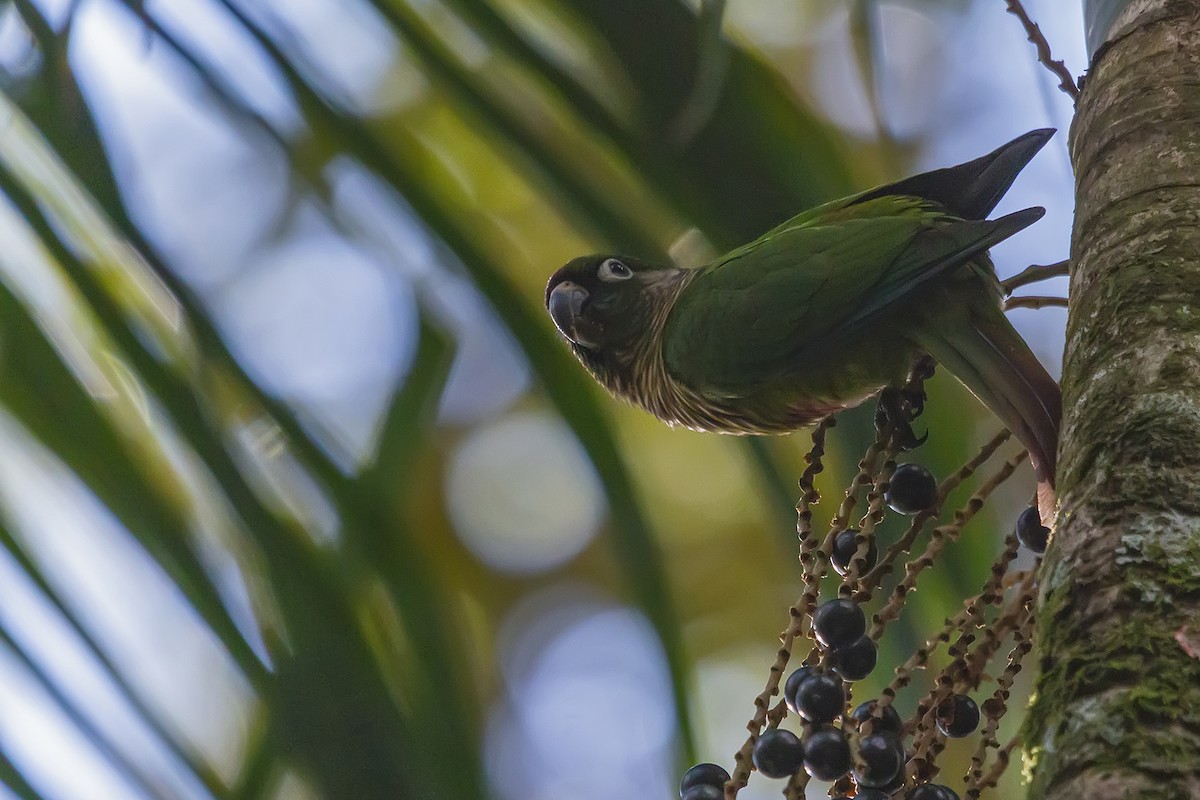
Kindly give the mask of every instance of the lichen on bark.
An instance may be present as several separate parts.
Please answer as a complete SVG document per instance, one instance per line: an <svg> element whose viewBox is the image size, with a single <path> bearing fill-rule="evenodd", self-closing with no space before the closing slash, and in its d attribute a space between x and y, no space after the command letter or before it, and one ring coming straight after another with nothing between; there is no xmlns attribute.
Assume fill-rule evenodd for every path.
<svg viewBox="0 0 1200 800"><path fill-rule="evenodd" d="M1200 631L1200 3L1191 0L1142 3L1146 10L1097 53L1082 93L1069 144L1076 170L1077 206L1072 251L1071 299L1063 380L1065 410L1058 481L1062 509L1042 571L1037 647L1041 673L1024 732L1031 798L1106 800L1110 798L1200 798L1200 660L1184 642Z"/></svg>

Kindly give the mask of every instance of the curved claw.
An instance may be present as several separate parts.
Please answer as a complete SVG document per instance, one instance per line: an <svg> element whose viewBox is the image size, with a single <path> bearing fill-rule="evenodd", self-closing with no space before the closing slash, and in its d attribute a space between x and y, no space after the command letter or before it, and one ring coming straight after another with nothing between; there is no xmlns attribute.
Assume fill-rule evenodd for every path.
<svg viewBox="0 0 1200 800"><path fill-rule="evenodd" d="M910 422L923 411L925 395L923 391L907 392L903 390L890 387L884 389L880 394L874 420L876 431L882 433L891 425L899 450L908 451L918 448L928 440L929 435L928 430L921 436L916 435Z"/></svg>
<svg viewBox="0 0 1200 800"><path fill-rule="evenodd" d="M922 436L917 437L911 426L907 426L907 430L903 434L900 440L899 449L904 452L907 452L918 448L928 441L929 435L928 429Z"/></svg>
<svg viewBox="0 0 1200 800"><path fill-rule="evenodd" d="M909 408L909 418L914 419L923 413L927 395L923 388L913 388L911 389L902 389L900 392Z"/></svg>

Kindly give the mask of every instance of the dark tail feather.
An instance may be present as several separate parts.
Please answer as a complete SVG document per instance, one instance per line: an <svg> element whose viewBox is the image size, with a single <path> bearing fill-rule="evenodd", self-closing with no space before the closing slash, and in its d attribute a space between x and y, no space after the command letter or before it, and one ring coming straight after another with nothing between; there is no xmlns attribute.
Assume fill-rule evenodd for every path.
<svg viewBox="0 0 1200 800"><path fill-rule="evenodd" d="M1005 144L988 154L966 163L921 174L874 190L856 199L859 202L886 196L902 195L920 197L939 204L958 217L969 220L983 220L993 210L1023 168L1054 134L1055 129L1038 129L1025 134Z"/></svg>
<svg viewBox="0 0 1200 800"><path fill-rule="evenodd" d="M921 343L938 362L943 364L1007 426L1027 449L1038 480L1039 510L1044 524L1049 524L1055 505L1054 486L1058 437L1061 417L1061 391L1000 310L974 308L969 311L971 324L954 328L954 339L936 330L922 332Z"/></svg>

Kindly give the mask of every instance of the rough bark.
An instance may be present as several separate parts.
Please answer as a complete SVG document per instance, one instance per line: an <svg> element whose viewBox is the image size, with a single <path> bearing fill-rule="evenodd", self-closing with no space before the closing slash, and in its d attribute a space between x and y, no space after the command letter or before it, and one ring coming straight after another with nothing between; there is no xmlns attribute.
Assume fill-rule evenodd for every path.
<svg viewBox="0 0 1200 800"><path fill-rule="evenodd" d="M1024 734L1032 798L1107 800L1114 798L1200 798L1200 1L1140 0L1120 31L1095 55L1071 132L1070 145L1076 172L1077 208L1072 248L1071 300L1063 381L1066 412L1060 447L1060 516L1043 569L1037 622L1041 675Z"/></svg>

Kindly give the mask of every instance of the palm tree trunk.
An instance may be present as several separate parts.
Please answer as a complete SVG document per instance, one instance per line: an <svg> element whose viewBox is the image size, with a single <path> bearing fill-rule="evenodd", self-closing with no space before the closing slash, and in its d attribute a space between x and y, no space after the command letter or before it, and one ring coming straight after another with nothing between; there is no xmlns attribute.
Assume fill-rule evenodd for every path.
<svg viewBox="0 0 1200 800"><path fill-rule="evenodd" d="M1065 410L1058 481L1062 506L1043 569L1037 622L1041 675L1025 731L1025 748L1033 770L1032 798L1200 798L1200 3L1195 0L1095 0L1085 3L1094 55L1069 138L1078 191L1072 254L1071 298L1063 379Z"/></svg>

